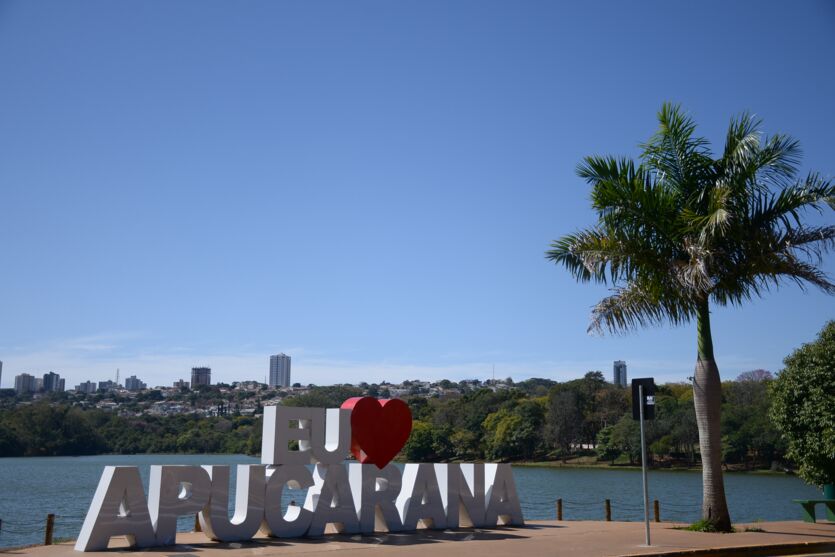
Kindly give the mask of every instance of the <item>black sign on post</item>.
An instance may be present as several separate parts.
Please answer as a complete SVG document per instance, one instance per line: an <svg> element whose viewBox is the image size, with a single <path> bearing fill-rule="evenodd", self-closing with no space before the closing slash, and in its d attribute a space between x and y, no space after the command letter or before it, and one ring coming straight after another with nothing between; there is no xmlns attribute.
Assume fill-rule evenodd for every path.
<svg viewBox="0 0 835 557"><path fill-rule="evenodd" d="M637 379L633 379L631 383L632 391L632 411L633 419L640 420L639 393L639 386L643 387L644 420L649 420L654 419L655 411L655 384L653 378L641 378Z"/></svg>

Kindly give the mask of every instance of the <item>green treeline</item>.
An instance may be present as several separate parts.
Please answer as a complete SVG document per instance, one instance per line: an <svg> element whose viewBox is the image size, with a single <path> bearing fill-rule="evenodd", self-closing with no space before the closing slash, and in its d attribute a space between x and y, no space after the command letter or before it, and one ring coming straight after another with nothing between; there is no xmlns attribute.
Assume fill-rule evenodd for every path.
<svg viewBox="0 0 835 557"><path fill-rule="evenodd" d="M570 460L580 456L614 465L640 463L639 428L631 416L630 391L607 383L600 372L590 372L580 379L562 383L536 378L494 391L487 388L473 390L459 397L443 399L414 396L407 399L414 417L413 432L400 458L413 462L464 460L520 461ZM231 453L258 454L261 441L261 416L200 417L190 414L162 417L147 415L125 416L109 411L72 406L63 401L43 401L0 409L0 456L41 456L113 453ZM767 467L784 458L785 444L768 418L771 401L768 376L723 383L723 459L726 464L739 468ZM655 421L648 422L648 447L654 466L698 465L698 436L692 399L692 388L687 384L664 384L657 389ZM285 405L337 407L348 397L366 394L363 389L347 386L312 388L309 394L284 399Z"/></svg>
<svg viewBox="0 0 835 557"><path fill-rule="evenodd" d="M640 464L640 435L638 422L632 419L630 391L605 382L600 372L589 372L584 378L559 384L539 379L516 383L512 389L494 392L483 389L453 400L413 399L409 400L415 420L412 436L404 449L404 457L409 461L482 459L503 461L566 460L581 456L591 456L602 462L614 464ZM768 418L770 405L769 380L750 379L723 383L723 457L726 464L741 468L767 467L783 458L785 445ZM656 420L647 422L648 448L654 466L698 465L698 436L690 384L665 384L658 388L656 399Z"/></svg>
<svg viewBox="0 0 835 557"><path fill-rule="evenodd" d="M97 409L84 410L69 405L41 402L0 411L0 456L59 456L68 455L160 453L238 453L254 454L260 452L261 432L261 419L252 417L198 417L192 414L162 417L144 415L140 416L120 416L110 412Z"/></svg>

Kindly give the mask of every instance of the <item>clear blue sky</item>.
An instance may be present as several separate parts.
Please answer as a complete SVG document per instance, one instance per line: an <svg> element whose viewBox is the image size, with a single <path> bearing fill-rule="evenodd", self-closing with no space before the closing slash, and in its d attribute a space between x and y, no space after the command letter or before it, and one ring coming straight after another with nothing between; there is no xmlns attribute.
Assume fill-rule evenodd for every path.
<svg viewBox="0 0 835 557"><path fill-rule="evenodd" d="M766 132L787 132L803 142L805 169L835 175L835 5L831 2L589 2L572 5L546 1L280 2L137 1L0 1L0 360L4 361L2 386L9 387L17 373L57 370L71 383L134 373L152 384L169 384L198 364L211 365L215 381L263 379L272 352L292 355L294 381L319 383L444 378L501 376L571 378L599 368L610 378L612 360L627 359L630 375L684 381L695 363L695 326L649 329L624 337L592 337L585 334L590 308L606 289L579 284L543 258L551 240L593 222L586 186L573 171L584 154L637 154L637 145L655 130L655 113L665 99L679 102L696 118L703 134L719 144L730 116L747 109L764 118ZM835 317L835 299L791 286L739 309L713 313L717 359L724 378L755 367L779 371L783 357ZM833 213L811 219L833 222ZM835 255L824 266L832 275Z"/></svg>

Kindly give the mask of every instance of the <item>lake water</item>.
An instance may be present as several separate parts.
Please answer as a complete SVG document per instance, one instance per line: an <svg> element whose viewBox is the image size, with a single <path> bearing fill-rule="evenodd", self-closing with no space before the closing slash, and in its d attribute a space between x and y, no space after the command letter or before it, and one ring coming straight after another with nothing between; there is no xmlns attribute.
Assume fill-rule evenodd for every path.
<svg viewBox="0 0 835 557"><path fill-rule="evenodd" d="M259 459L240 455L101 455L86 457L0 458L0 548L42 542L46 514L56 513L55 537L76 538L105 465L138 465L147 489L149 466L153 464L259 464ZM525 519L555 519L555 500L564 499L564 520L588 519L600 520L604 518L604 499L611 499L613 520L643 520L640 470L571 469L514 467L513 471ZM738 522L800 519L800 507L792 503L791 499L819 497L820 493L793 476L731 473L725 475L727 497L733 521ZM692 522L699 518L701 497L701 475L697 472L650 471L650 499L660 500L662 521ZM285 492L285 506L291 497L302 502L303 492ZM186 517L180 521L180 530L191 530L194 520Z"/></svg>

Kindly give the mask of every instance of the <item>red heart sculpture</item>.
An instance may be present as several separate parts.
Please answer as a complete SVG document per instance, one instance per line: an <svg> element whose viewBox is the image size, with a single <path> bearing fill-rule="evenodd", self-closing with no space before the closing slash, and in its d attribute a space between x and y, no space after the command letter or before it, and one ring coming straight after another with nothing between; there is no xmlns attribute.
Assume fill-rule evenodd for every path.
<svg viewBox="0 0 835 557"><path fill-rule="evenodd" d="M352 430L351 451L360 463L374 464L381 470L398 454L408 439L412 428L412 417L409 407L401 399L387 399L379 400L373 397L353 397L343 403L340 408L352 410L351 423Z"/></svg>

